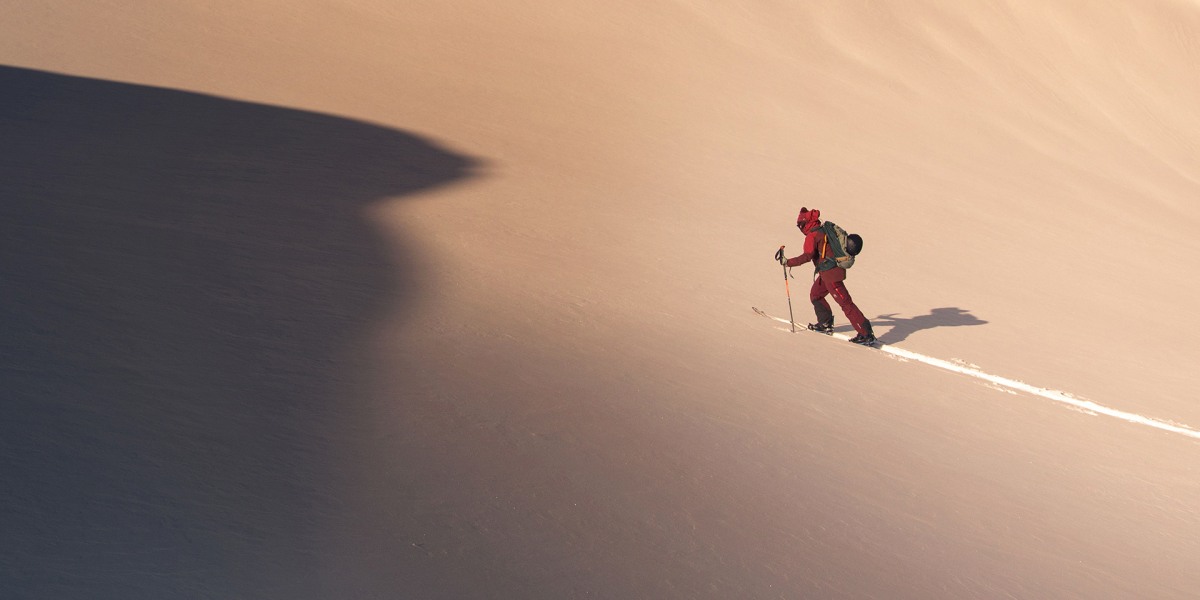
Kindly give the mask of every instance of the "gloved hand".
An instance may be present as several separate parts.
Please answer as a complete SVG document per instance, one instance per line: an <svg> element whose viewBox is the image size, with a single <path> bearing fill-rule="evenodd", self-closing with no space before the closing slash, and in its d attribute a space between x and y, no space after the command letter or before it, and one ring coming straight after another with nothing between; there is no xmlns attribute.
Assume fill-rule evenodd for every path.
<svg viewBox="0 0 1200 600"><path fill-rule="evenodd" d="M784 246L781 246L776 253L775 257L778 262L783 266L787 266L788 259L784 253Z"/></svg>

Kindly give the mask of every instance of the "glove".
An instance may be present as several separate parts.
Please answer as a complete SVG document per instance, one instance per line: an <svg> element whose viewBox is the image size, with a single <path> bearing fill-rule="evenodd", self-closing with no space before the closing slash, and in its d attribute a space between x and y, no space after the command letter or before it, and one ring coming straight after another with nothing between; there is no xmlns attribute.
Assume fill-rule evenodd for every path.
<svg viewBox="0 0 1200 600"><path fill-rule="evenodd" d="M788 259L784 253L784 246L781 246L776 253L775 257L778 262L783 266L787 266Z"/></svg>

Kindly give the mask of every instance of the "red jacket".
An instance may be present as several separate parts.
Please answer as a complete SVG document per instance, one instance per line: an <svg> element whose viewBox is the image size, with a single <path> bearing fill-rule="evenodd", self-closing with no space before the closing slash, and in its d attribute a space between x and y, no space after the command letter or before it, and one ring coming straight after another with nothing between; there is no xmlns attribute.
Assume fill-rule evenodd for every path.
<svg viewBox="0 0 1200 600"><path fill-rule="evenodd" d="M820 221L815 220L808 223L805 229L806 235L804 243L804 252L798 256L788 259L786 265L790 267L800 266L811 261L818 265L826 256L833 256L833 250L820 226ZM846 279L846 269L836 266L824 271L818 271L822 279L827 283L836 283Z"/></svg>

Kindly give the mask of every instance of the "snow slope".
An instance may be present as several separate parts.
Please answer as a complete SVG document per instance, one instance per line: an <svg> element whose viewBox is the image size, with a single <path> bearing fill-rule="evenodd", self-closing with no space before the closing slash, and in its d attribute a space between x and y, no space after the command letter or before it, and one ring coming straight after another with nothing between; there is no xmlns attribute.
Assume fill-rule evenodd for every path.
<svg viewBox="0 0 1200 600"><path fill-rule="evenodd" d="M1200 93L1200 6L1186 1L611 2L334 0L93 4L7 1L0 29L3 153L3 306L12 319L0 348L0 394L11 409L0 430L1 597L512 598L995 598L1186 598L1200 586L1200 471L1200 410L1192 398L1198 289ZM1161 429L813 335L791 335L748 309L787 314L776 247L802 245L792 219L807 205L867 240L847 284L887 345L1180 429ZM798 320L808 319L805 271L789 284Z"/></svg>

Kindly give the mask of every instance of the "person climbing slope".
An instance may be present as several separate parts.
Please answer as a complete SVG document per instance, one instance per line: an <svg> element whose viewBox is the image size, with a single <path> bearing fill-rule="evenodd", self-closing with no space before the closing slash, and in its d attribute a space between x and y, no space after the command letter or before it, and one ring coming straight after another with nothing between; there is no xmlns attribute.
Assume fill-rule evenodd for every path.
<svg viewBox="0 0 1200 600"><path fill-rule="evenodd" d="M864 345L874 345L876 341L871 324L854 302L844 283L848 271L836 263L835 252L828 235L822 227L819 210L802 208L797 219L797 226L805 235L803 254L788 259L780 254L780 263L787 267L796 267L812 261L816 270L810 293L810 299L814 307L817 323L808 324L810 330L832 334L834 323L834 317L826 296L832 296L859 335L849 340L853 343Z"/></svg>

